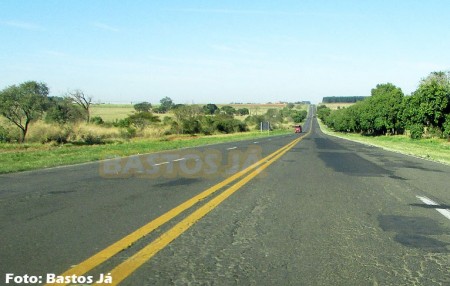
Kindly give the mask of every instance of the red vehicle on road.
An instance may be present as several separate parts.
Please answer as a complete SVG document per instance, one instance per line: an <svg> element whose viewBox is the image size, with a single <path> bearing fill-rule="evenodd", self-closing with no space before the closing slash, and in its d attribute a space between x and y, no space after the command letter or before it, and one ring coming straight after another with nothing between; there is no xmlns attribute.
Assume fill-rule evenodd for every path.
<svg viewBox="0 0 450 286"><path fill-rule="evenodd" d="M302 126L300 125L296 125L294 126L295 130L295 133L301 133L302 131Z"/></svg>

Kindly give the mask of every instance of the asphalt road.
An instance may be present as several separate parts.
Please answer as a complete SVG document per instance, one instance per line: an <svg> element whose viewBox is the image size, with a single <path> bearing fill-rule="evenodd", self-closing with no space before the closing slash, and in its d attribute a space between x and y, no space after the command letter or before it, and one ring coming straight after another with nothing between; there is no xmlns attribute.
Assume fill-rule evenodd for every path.
<svg viewBox="0 0 450 286"><path fill-rule="evenodd" d="M159 241L161 248L124 277L119 285L450 285L450 217L449 166L439 164L324 135L319 129L315 118L310 117L304 127L306 133L207 146L174 153L162 153L151 159L147 156L128 158L119 162L109 161L0 176L0 284L6 283L6 274L42 276L43 283L47 273L62 274L143 226L168 213L175 207L223 181L236 172L278 150L287 152L279 156L261 160L261 173L251 177L251 170L185 210L142 238L134 241L83 275L97 277L102 273L106 274ZM214 162L220 162L221 169L214 171ZM160 173L149 167L155 165L160 166ZM197 216L203 209L207 209L205 215ZM200 168L194 161L204 163ZM230 196L220 198L231 190Z"/></svg>

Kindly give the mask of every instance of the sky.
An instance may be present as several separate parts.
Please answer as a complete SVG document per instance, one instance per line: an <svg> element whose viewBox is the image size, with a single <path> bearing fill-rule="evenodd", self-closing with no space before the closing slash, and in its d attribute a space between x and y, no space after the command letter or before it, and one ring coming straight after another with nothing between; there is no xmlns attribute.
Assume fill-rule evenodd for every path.
<svg viewBox="0 0 450 286"><path fill-rule="evenodd" d="M0 0L0 90L8 86L30 80L47 83L51 96L61 96L70 91L78 88L98 102L115 103L157 102L168 95L175 103L192 104L244 102L251 103L310 101L317 104L325 96L369 96L371 89L378 84L390 82L401 88L408 95L416 89L421 79L434 71L450 71L450 1L442 0L314 1L185 1L43 0Z"/></svg>

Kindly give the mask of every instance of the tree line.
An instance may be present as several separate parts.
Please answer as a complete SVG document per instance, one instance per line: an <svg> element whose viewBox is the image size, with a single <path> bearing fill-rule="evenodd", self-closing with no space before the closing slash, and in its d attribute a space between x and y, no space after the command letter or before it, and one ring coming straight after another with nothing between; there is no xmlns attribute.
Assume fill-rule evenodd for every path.
<svg viewBox="0 0 450 286"><path fill-rule="evenodd" d="M437 137L446 138L450 138L450 72L432 72L430 75L420 81L418 88L410 95L405 96L401 89L391 83L379 84L371 91L371 96L364 99L347 108L332 110L323 105L318 107L317 113L319 118L328 126L336 131L360 133L366 135L404 134L407 131L411 138L418 139L422 138L424 134Z"/></svg>
<svg viewBox="0 0 450 286"><path fill-rule="evenodd" d="M291 121L297 123L301 123L306 117L308 113L304 110L296 110L294 104L288 104L282 109L278 109L272 108L267 110L265 114L259 115L250 115L249 108L235 108L229 105L226 105L219 108L216 104L211 103L204 105L194 105L174 104L169 98L165 98L163 102L171 102L170 107L166 110L172 112L175 117L164 117L162 124L170 126L170 130L165 133L186 134L201 134L210 135L217 132L222 133L244 132L249 130L249 125L255 125L259 126L260 122L270 122L276 128L280 123ZM133 127L142 129L146 126L155 122L160 122L159 118L155 118L151 112L152 109L150 103L145 102L134 105L136 113L113 123L116 127L128 128L132 132ZM243 121L235 118L234 116L247 116ZM163 105L162 101L159 108Z"/></svg>
<svg viewBox="0 0 450 286"><path fill-rule="evenodd" d="M322 102L325 103L353 103L364 100L367 97L363 96L338 96L340 97L334 96L330 96L332 97L323 97Z"/></svg>
<svg viewBox="0 0 450 286"><path fill-rule="evenodd" d="M306 117L306 110L295 110L295 104L291 103L282 109L268 109L265 115L251 115L248 108L235 108L229 105L219 107L215 104L211 103L204 105L193 105L175 104L171 98L167 97L161 98L159 106L154 106L150 103L145 101L133 105L135 112L123 119L112 122L105 122L102 118L97 116L91 117L92 97L79 90L70 91L62 96L49 96L49 87L43 82L27 81L18 85L12 85L0 91L0 114L18 128L21 134L17 141L21 143L25 141L31 122L41 119L48 123L54 123L60 126L66 126L83 121L90 124L101 125L105 127L119 127L124 138L130 138L136 136L137 131L141 131L147 127L153 125L163 126L167 129L166 134L203 134L244 132L249 130L249 125L258 125L263 121L270 121L274 127L279 123L291 121L298 123L303 121ZM0 125L0 142L15 141L6 129ZM59 143L64 143L68 141L68 134L62 134L56 139L49 138L48 140L55 140ZM170 113L174 116L166 116L161 119L160 114ZM236 119L235 116L247 116L245 120ZM88 137L88 141L97 142L98 141Z"/></svg>

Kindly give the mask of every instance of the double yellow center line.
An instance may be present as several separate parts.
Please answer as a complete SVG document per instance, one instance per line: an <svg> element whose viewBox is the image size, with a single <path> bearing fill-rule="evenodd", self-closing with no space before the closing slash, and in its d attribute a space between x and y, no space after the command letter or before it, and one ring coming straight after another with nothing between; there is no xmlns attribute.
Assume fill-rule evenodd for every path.
<svg viewBox="0 0 450 286"><path fill-rule="evenodd" d="M109 259L121 251L128 248L137 241L204 199L236 180L250 172L251 173L209 201L157 238L152 242L116 267L110 272L112 277L113 283L107 285L117 285L158 252L170 243L235 192L244 185L251 180L301 141L305 137L300 137L252 165L204 191L181 204L128 235L60 275L63 276L81 276ZM64 283L62 284L46 284L49 285L68 285Z"/></svg>

